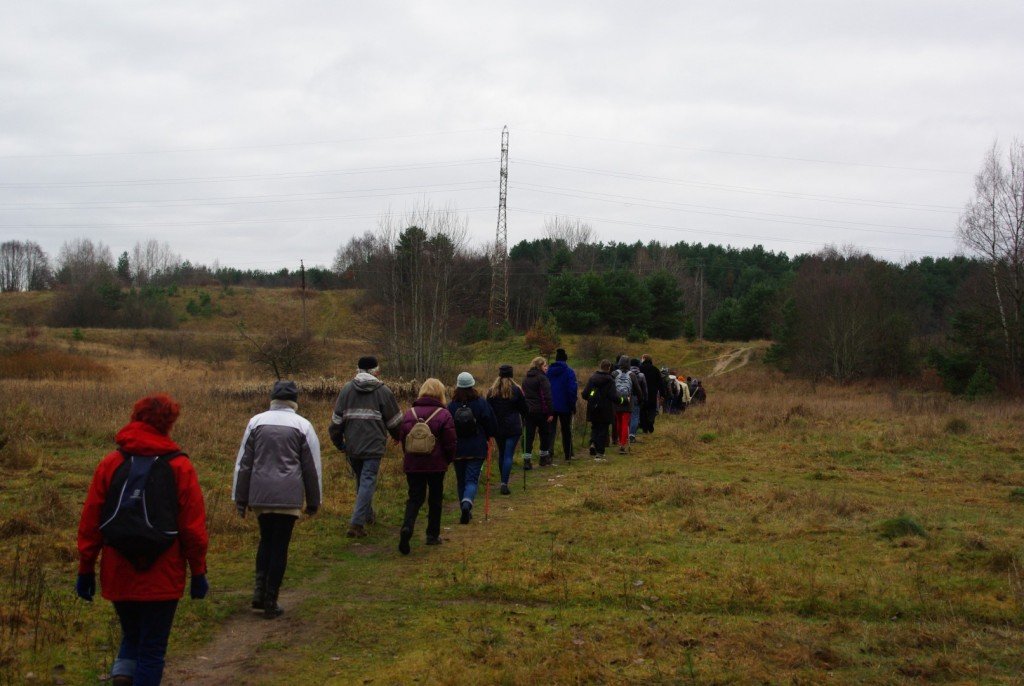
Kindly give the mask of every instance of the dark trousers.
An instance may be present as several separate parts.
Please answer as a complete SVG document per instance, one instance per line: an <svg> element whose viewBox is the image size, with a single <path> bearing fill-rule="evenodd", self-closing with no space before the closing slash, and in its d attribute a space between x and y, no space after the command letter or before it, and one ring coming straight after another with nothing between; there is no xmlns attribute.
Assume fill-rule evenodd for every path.
<svg viewBox="0 0 1024 686"><path fill-rule="evenodd" d="M560 433L564 458L568 459L574 456L572 441L572 427L573 413L556 413L557 426L552 421L551 430L552 434L551 438L552 458L555 452L554 447L555 443L554 436L556 430Z"/></svg>
<svg viewBox="0 0 1024 686"><path fill-rule="evenodd" d="M430 473L407 473L408 491L403 527L411 532L414 528L418 512L426 499L428 506L428 518L426 532L427 537L436 537L440 535L441 522L442 502L445 472L432 472Z"/></svg>
<svg viewBox="0 0 1024 686"><path fill-rule="evenodd" d="M285 514L265 513L258 516L260 531L260 539L256 559L256 573L266 575L267 588L274 590L279 589L283 580L287 564L288 550L293 529L297 517Z"/></svg>
<svg viewBox="0 0 1024 686"><path fill-rule="evenodd" d="M129 676L133 678L133 686L158 686L161 681L169 637L178 600L162 601L115 601L113 604L122 628L122 639L119 651L111 672L111 676Z"/></svg>
<svg viewBox="0 0 1024 686"><path fill-rule="evenodd" d="M609 424L600 422L592 422L591 429L591 442L598 456L604 455L606 449L609 441Z"/></svg>
<svg viewBox="0 0 1024 686"><path fill-rule="evenodd" d="M653 402L646 402L641 408L640 424L644 431L644 432L649 434L654 432L654 424L657 413L657 401Z"/></svg>
<svg viewBox="0 0 1024 686"><path fill-rule="evenodd" d="M532 454L532 450L535 432L538 434L540 446L540 453L549 454L550 452L552 440L552 422L547 422L547 415L540 413L529 413L526 417L525 427L526 433L524 448L524 454Z"/></svg>

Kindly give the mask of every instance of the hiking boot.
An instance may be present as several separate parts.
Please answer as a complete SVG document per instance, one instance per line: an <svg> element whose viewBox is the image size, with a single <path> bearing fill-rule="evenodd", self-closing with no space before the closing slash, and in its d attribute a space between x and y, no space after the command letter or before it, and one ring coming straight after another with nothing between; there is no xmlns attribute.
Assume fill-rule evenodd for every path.
<svg viewBox="0 0 1024 686"><path fill-rule="evenodd" d="M589 447L589 455L593 457L597 454L595 446L592 443Z"/></svg>
<svg viewBox="0 0 1024 686"><path fill-rule="evenodd" d="M266 619L275 619L283 614L283 609L277 604L279 589L268 586L264 598L263 617Z"/></svg>
<svg viewBox="0 0 1024 686"><path fill-rule="evenodd" d="M251 605L252 609L259 610L264 610L264 598L266 590L266 573L257 571L255 577L255 583Z"/></svg>
<svg viewBox="0 0 1024 686"><path fill-rule="evenodd" d="M627 450L626 446L619 446L619 453L622 454L626 454L627 452Z"/></svg>
<svg viewBox="0 0 1024 686"><path fill-rule="evenodd" d="M633 443L637 442L637 438L635 434L630 434L628 438L629 443Z"/></svg>
<svg viewBox="0 0 1024 686"><path fill-rule="evenodd" d="M400 553L407 556L410 552L410 547L409 543L413 532L411 528L403 527L400 531L400 540L398 546Z"/></svg>
<svg viewBox="0 0 1024 686"><path fill-rule="evenodd" d="M366 526L371 526L375 524L376 523L376 519L374 514L371 514L370 516L366 518L365 523Z"/></svg>
<svg viewBox="0 0 1024 686"><path fill-rule="evenodd" d="M430 546L441 545L442 543L440 536L426 536L426 545Z"/></svg>
<svg viewBox="0 0 1024 686"><path fill-rule="evenodd" d="M368 535L365 529L362 525L352 524L347 531L346 536L350 538L360 538L365 537Z"/></svg>
<svg viewBox="0 0 1024 686"><path fill-rule="evenodd" d="M539 463L541 467L552 466L552 458L550 453L541 452L539 458Z"/></svg>
<svg viewBox="0 0 1024 686"><path fill-rule="evenodd" d="M472 502L468 501L461 502L461 511L460 524L464 525L469 523L472 518Z"/></svg>
<svg viewBox="0 0 1024 686"><path fill-rule="evenodd" d="M132 686L133 682L132 676L122 675L111 676L110 682L111 686Z"/></svg>
<svg viewBox="0 0 1024 686"><path fill-rule="evenodd" d="M523 455L523 470L525 471L532 470L533 467L532 462L532 456L528 455Z"/></svg>
<svg viewBox="0 0 1024 686"><path fill-rule="evenodd" d="M500 487L500 494L503 495L510 495L511 493L510 489L507 483L502 483Z"/></svg>

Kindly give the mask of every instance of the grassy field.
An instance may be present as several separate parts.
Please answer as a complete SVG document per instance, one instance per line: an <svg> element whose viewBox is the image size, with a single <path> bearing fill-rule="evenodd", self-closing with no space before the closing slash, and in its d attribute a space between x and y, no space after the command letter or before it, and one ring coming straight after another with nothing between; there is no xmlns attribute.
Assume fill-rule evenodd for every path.
<svg viewBox="0 0 1024 686"><path fill-rule="evenodd" d="M213 360L167 353L149 337L203 336L211 347L232 335L231 317L257 320L244 303L290 302L290 292L224 296L241 305L171 332L28 330L0 314L5 345L0 370L0 683L93 683L110 666L118 630L108 602L83 603L74 598L75 528L90 474L141 393L167 389L184 405L174 436L194 459L209 507L211 596L204 602L182 601L171 642L169 676L212 665L226 631L241 645L223 681L187 678L174 683L288 684L771 683L1020 683L1024 658L1024 408L1018 403L965 404L938 393L790 382L758 361L763 348L654 341L642 348L688 372L707 377L709 405L667 418L629 454L594 463L580 447L578 462L530 472L514 472L512 496L491 495L486 521L481 494L472 524L458 525L453 474L448 476L442 547L423 547L424 511L408 558L396 551L405 487L397 452L386 459L377 499L379 521L361 541L343 537L354 494L341 454L325 446L325 509L297 526L285 586L292 592L284 617L270 624L247 614L256 523L235 517L229 495L234 456L247 418L265 407L263 399L232 391L262 381L239 355ZM360 343L347 302L325 294L312 325L334 345L323 376L347 377ZM472 346L466 367L489 383L497 360L524 363L533 353L514 342ZM325 441L331 401L318 398L300 404ZM639 348L612 339L607 346L640 352ZM582 341L567 339L571 362Z"/></svg>

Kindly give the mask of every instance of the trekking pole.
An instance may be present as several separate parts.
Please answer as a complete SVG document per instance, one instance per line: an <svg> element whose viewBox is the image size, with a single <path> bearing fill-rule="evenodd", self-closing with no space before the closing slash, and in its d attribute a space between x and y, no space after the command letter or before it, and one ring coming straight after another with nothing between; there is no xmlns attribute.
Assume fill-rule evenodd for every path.
<svg viewBox="0 0 1024 686"><path fill-rule="evenodd" d="M486 468L485 481L485 508L484 506L485 521L489 521L489 497L491 478L491 465L492 445L490 439L488 439L487 446Z"/></svg>

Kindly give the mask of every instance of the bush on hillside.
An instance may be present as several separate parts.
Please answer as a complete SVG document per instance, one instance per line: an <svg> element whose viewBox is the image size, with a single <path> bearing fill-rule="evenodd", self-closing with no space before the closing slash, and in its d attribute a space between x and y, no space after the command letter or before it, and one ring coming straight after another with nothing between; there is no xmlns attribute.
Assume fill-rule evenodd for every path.
<svg viewBox="0 0 1024 686"><path fill-rule="evenodd" d="M527 347L536 349L541 355L548 356L552 355L559 345L560 341L557 322L553 314L546 314L537 320L525 335L525 343Z"/></svg>

